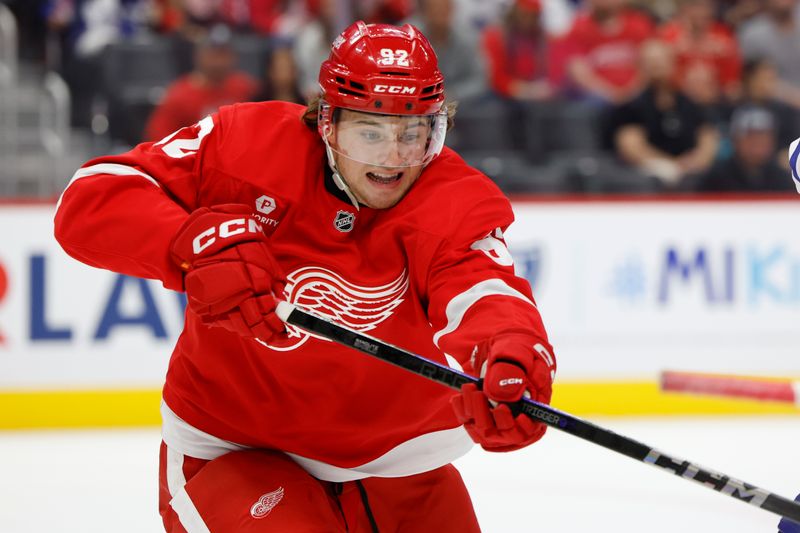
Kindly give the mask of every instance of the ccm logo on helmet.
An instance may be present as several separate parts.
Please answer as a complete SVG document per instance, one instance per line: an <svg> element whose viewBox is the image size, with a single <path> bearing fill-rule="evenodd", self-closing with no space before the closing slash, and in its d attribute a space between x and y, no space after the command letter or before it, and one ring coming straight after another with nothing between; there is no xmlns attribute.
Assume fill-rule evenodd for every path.
<svg viewBox="0 0 800 533"><path fill-rule="evenodd" d="M390 85L376 84L373 88L374 92L379 93L400 94L404 94L413 95L416 91L416 87L403 86L395 85Z"/></svg>
<svg viewBox="0 0 800 533"><path fill-rule="evenodd" d="M219 225L218 233L216 227L212 227L202 232L195 237L192 242L193 250L194 254L198 254L214 243L217 239L216 235L223 239L247 232L252 233L259 233L263 232L263 228L252 219L239 218L224 222Z"/></svg>
<svg viewBox="0 0 800 533"><path fill-rule="evenodd" d="M499 386L505 386L523 384L524 380L520 378L510 378L506 379L503 379L499 381Z"/></svg>

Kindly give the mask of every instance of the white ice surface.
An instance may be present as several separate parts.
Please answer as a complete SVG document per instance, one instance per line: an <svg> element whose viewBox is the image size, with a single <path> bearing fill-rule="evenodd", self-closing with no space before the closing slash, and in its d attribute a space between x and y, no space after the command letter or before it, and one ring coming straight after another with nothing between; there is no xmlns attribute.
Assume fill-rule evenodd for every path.
<svg viewBox="0 0 800 533"><path fill-rule="evenodd" d="M718 493L552 429L541 443L518 452L507 454L489 454L476 449L457 463L469 487L483 530L490 533L543 532L685 533L704 532L749 533L776 532L777 517ZM0 533L160 533L160 523L157 513L157 457L160 438L158 429L49 432L0 432ZM800 489L800 417L744 417L732 418L596 419L597 423L664 451L792 498Z"/></svg>

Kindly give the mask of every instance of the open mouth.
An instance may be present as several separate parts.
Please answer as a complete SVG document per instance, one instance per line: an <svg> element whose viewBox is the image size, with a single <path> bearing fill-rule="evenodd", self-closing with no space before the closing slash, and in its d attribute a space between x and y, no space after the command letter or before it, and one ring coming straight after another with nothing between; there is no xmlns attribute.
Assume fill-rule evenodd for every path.
<svg viewBox="0 0 800 533"><path fill-rule="evenodd" d="M385 173L367 172L367 177L372 181L381 184L390 184L400 180L404 172L392 173Z"/></svg>

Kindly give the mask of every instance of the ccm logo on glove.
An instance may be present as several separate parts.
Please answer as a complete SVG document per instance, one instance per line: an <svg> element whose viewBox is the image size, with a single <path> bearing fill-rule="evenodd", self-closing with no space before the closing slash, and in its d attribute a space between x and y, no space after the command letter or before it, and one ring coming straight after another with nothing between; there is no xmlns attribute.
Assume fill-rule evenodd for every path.
<svg viewBox="0 0 800 533"><path fill-rule="evenodd" d="M220 224L218 234L221 239L229 238L246 232L257 234L263 233L263 228L252 219L239 218L226 221ZM195 255L202 253L207 248L216 242L217 227L211 227L197 235L192 242L192 248Z"/></svg>
<svg viewBox="0 0 800 533"><path fill-rule="evenodd" d="M471 359L465 368L480 374L482 390L472 383L463 385L460 394L453 397L451 401L456 417L462 424L472 439L486 450L500 452L515 450L537 441L544 435L546 426L538 422L534 422L524 414L514 416L508 404L526 397L541 403L549 403L552 392L552 382L556 367L554 358L544 342L527 332L507 332L480 343L476 346Z"/></svg>
<svg viewBox="0 0 800 533"><path fill-rule="evenodd" d="M282 294L283 275L280 266L270 250L269 241L259 224L250 216L251 210L247 205L227 204L210 207L202 207L192 212L174 237L170 247L170 254L173 260L184 272L184 285L189 309L197 315L205 326L223 328L247 338L254 337L266 342L276 335L285 334L285 327L275 312L276 305L275 294Z"/></svg>

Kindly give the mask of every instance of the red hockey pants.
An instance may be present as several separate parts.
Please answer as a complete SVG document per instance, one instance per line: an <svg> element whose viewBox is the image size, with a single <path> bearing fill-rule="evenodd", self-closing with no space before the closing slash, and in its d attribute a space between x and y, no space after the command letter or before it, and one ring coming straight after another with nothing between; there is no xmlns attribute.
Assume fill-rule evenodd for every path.
<svg viewBox="0 0 800 533"><path fill-rule="evenodd" d="M283 453L271 451L253 450L229 453L211 461L187 457L170 450L161 443L159 507L166 531L170 533L254 533L259 532L312 533L401 533L468 533L480 531L470 498L458 472L451 464L421 474L400 478L373 478L341 483L321 481L313 477Z"/></svg>

